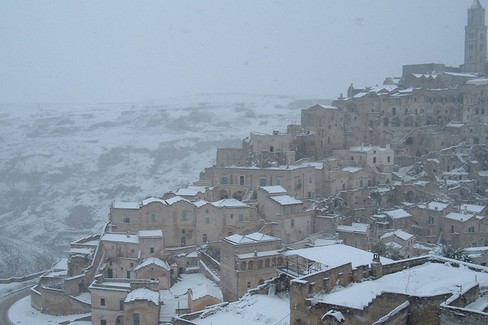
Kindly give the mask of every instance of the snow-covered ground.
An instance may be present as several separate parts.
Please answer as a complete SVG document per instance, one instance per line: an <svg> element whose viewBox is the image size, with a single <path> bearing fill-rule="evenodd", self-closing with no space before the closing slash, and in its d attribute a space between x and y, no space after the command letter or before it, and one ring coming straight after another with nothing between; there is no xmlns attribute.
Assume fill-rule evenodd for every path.
<svg viewBox="0 0 488 325"><path fill-rule="evenodd" d="M245 295L238 301L231 303L224 307L218 308L218 312L205 317L205 313L199 318L191 321L197 324L204 325L231 324L235 325L262 324L267 324L282 325L289 324L290 306L289 298L285 295L276 295L272 296L264 295Z"/></svg>
<svg viewBox="0 0 488 325"><path fill-rule="evenodd" d="M198 179L200 171L214 164L216 147L239 147L241 140L252 132L270 133L274 130L285 130L289 123L300 123L300 110L325 100L301 100L290 97L225 94L221 95L199 95L181 98L171 98L163 103L140 103L73 105L41 105L24 106L0 105L0 223L0 277L18 275L49 267L56 257L65 256L69 242L87 234L100 232L107 220L109 205L112 200L137 200L156 195L185 186Z"/></svg>
<svg viewBox="0 0 488 325"><path fill-rule="evenodd" d="M10 308L9 313L9 317L11 321L15 324L22 325L29 325L33 324L40 325L47 325L58 324L62 322L74 321L90 314L71 315L65 316L55 316L43 314L31 307L30 302L30 296L27 296L16 303ZM91 322L77 322L73 324L81 325L91 324Z"/></svg>

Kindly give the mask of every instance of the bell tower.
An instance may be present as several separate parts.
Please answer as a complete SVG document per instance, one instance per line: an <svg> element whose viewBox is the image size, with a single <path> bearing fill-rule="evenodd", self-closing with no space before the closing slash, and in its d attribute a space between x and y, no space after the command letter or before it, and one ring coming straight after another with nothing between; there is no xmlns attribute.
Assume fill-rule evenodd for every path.
<svg viewBox="0 0 488 325"><path fill-rule="evenodd" d="M486 46L487 34L487 27L485 24L485 10L481 5L480 0L474 0L474 2L468 10L468 20L467 25L465 28L465 47L464 70L466 72L472 72L482 74L486 74L487 51Z"/></svg>

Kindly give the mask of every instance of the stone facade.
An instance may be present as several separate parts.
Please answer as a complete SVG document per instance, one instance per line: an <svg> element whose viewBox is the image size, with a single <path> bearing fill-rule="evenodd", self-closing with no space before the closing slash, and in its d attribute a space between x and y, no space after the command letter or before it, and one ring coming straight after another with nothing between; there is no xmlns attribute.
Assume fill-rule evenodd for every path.
<svg viewBox="0 0 488 325"><path fill-rule="evenodd" d="M225 301L235 301L250 289L254 288L277 275L277 267L283 263L283 258L278 251L282 248L282 243L281 239L259 233L242 236L237 234L222 238L221 243L220 260L221 266L220 270L221 274L221 290Z"/></svg>

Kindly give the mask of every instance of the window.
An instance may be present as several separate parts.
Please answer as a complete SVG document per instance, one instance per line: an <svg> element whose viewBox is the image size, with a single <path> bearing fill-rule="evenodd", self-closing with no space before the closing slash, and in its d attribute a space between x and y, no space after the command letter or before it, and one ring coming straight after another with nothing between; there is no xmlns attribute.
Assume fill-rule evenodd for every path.
<svg viewBox="0 0 488 325"><path fill-rule="evenodd" d="M248 264L248 270L253 270L253 261L249 261Z"/></svg>
<svg viewBox="0 0 488 325"><path fill-rule="evenodd" d="M429 216L428 220L428 224L431 225L435 224L434 223L434 219L433 216Z"/></svg>
<svg viewBox="0 0 488 325"><path fill-rule="evenodd" d="M377 161L376 157L373 157L373 163L376 163Z"/></svg>
<svg viewBox="0 0 488 325"><path fill-rule="evenodd" d="M258 263L258 269L262 269L263 267L263 260L259 260Z"/></svg>
<svg viewBox="0 0 488 325"><path fill-rule="evenodd" d="M154 247L150 247L150 252L151 254L155 252L155 251Z"/></svg>
<svg viewBox="0 0 488 325"><path fill-rule="evenodd" d="M156 215L155 214L151 214L151 222L156 222Z"/></svg>
<svg viewBox="0 0 488 325"><path fill-rule="evenodd" d="M130 223L130 218L129 217L125 217L124 219L124 223Z"/></svg>
<svg viewBox="0 0 488 325"><path fill-rule="evenodd" d="M474 233L474 227L472 226L473 227L469 227L468 232L473 233Z"/></svg>
<svg viewBox="0 0 488 325"><path fill-rule="evenodd" d="M220 183L223 184L227 184L227 177L226 176L222 176L221 179Z"/></svg>
<svg viewBox="0 0 488 325"><path fill-rule="evenodd" d="M105 298L101 298L100 300L100 304L101 306L105 306L106 304Z"/></svg>
<svg viewBox="0 0 488 325"><path fill-rule="evenodd" d="M268 257L265 261L265 266L266 268L270 267L270 260Z"/></svg>
<svg viewBox="0 0 488 325"><path fill-rule="evenodd" d="M181 220L187 220L188 216L187 215L187 211L181 211Z"/></svg>
<svg viewBox="0 0 488 325"><path fill-rule="evenodd" d="M207 243L208 241L207 234L203 234L203 238L201 239L203 239L203 243Z"/></svg>
<svg viewBox="0 0 488 325"><path fill-rule="evenodd" d="M295 220L293 219L291 219L291 227L294 228L295 226Z"/></svg>
<svg viewBox="0 0 488 325"><path fill-rule="evenodd" d="M251 281L247 282L247 288L251 288L251 282L249 282Z"/></svg>
<svg viewBox="0 0 488 325"><path fill-rule="evenodd" d="M387 156L387 162L390 163L391 161L391 157L389 156Z"/></svg>
<svg viewBox="0 0 488 325"><path fill-rule="evenodd" d="M239 214L239 221L243 221L244 219L244 215L243 214Z"/></svg>
<svg viewBox="0 0 488 325"><path fill-rule="evenodd" d="M240 176L239 179L239 183L240 185L244 185L244 179L245 181L244 176Z"/></svg>
<svg viewBox="0 0 488 325"><path fill-rule="evenodd" d="M133 316L133 324L136 325L140 325L140 314L138 313L134 313Z"/></svg>
<svg viewBox="0 0 488 325"><path fill-rule="evenodd" d="M105 320L100 320L100 325L107 325L107 321Z"/></svg>
<svg viewBox="0 0 488 325"><path fill-rule="evenodd" d="M208 224L210 223L210 218L208 217L205 218L205 223Z"/></svg>
<svg viewBox="0 0 488 325"><path fill-rule="evenodd" d="M455 228L454 225L451 225L451 233L454 233L455 232Z"/></svg>
<svg viewBox="0 0 488 325"><path fill-rule="evenodd" d="M271 145L269 150L271 153L274 152L274 147L272 146Z"/></svg>
<svg viewBox="0 0 488 325"><path fill-rule="evenodd" d="M181 246L186 246L186 237L181 237Z"/></svg>
<svg viewBox="0 0 488 325"><path fill-rule="evenodd" d="M124 300L120 300L119 303L119 310L124 310Z"/></svg>
<svg viewBox="0 0 488 325"><path fill-rule="evenodd" d="M130 271L126 271L127 279L130 279L131 277Z"/></svg>
<svg viewBox="0 0 488 325"><path fill-rule="evenodd" d="M267 184L266 178L260 178L259 183L260 186L266 186Z"/></svg>

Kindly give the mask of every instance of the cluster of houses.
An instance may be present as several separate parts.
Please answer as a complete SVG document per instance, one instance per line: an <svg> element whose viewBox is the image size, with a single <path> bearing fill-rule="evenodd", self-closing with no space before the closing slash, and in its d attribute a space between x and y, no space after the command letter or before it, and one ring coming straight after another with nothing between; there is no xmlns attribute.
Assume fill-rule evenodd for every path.
<svg viewBox="0 0 488 325"><path fill-rule="evenodd" d="M242 148L221 148L217 150L215 165L205 169L191 186L135 202L112 202L109 220L102 234L72 242L68 258L53 266L31 290L31 306L48 314L91 313L92 323L97 325L195 323L203 310L213 305L237 300L247 293L289 291L291 324L453 324L462 320L467 325L488 322L487 303L483 298L488 284L488 194L488 79L478 75L486 73L486 65L473 64L469 51L464 67L453 68L438 64L404 65L402 78L387 78L384 85L362 89L348 88L347 97L341 96L329 106L315 105L301 111L301 125L288 125L286 132L254 133L242 141ZM185 300L167 315L168 295L183 274L200 272L220 286L220 292L188 290ZM431 254L443 246L465 250L472 263L462 262ZM470 33L479 31L479 21L468 20L466 44L471 43ZM484 10L477 0L467 13L482 15L485 34Z"/></svg>

